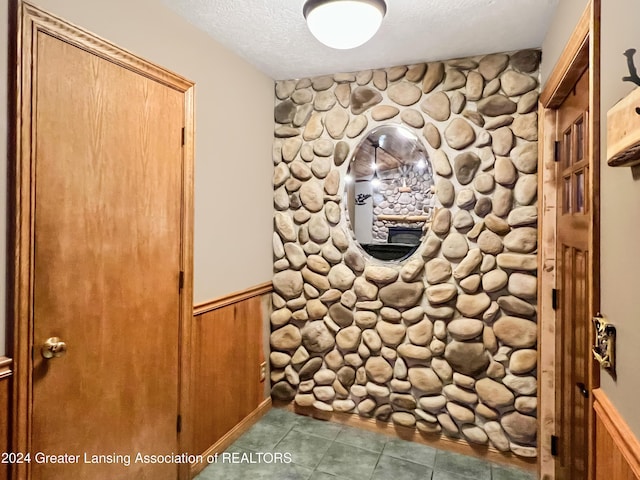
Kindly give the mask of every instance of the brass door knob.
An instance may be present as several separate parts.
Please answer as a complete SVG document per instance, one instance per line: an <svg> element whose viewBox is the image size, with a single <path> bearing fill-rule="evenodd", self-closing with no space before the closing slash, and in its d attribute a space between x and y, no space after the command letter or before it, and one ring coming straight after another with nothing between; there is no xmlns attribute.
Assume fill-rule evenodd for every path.
<svg viewBox="0 0 640 480"><path fill-rule="evenodd" d="M41 353L42 357L46 359L57 358L62 356L67 352L67 347L66 343L62 341L57 337L51 337L46 340L41 348Z"/></svg>

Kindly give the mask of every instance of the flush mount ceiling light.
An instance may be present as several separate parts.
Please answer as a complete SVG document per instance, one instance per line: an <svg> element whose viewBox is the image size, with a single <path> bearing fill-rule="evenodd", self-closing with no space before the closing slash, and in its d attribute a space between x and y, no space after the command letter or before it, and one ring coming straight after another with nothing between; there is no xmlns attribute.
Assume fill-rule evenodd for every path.
<svg viewBox="0 0 640 480"><path fill-rule="evenodd" d="M386 4L384 0L307 0L303 8L303 13L312 34L322 43L332 48L339 49L348 49L358 47L372 38L379 28L386 13Z"/></svg>

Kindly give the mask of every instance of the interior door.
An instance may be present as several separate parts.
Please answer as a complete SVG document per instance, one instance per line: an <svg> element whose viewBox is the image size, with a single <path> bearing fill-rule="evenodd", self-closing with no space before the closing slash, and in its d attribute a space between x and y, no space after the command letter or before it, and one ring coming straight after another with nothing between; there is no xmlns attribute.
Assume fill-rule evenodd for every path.
<svg viewBox="0 0 640 480"><path fill-rule="evenodd" d="M590 404L588 398L590 394L589 365L591 356L590 347L589 266L589 254L591 234L591 213L589 209L591 194L588 180L592 159L589 149L588 121L589 109L589 75L587 70L579 79L574 89L557 110L557 135L559 139L559 163L557 179L557 286L558 298L556 316L556 358L557 362L556 393L556 409L557 429L556 434L559 438L559 458L556 475L557 480L581 480L587 478Z"/></svg>
<svg viewBox="0 0 640 480"><path fill-rule="evenodd" d="M33 98L33 181L33 316L31 452L68 456L63 463L54 463L55 457L31 459L32 479L154 479L176 479L178 467L175 461L157 461L145 456L178 453L180 292L183 192L182 146L185 94L98 55L40 31L33 47L37 49Z"/></svg>

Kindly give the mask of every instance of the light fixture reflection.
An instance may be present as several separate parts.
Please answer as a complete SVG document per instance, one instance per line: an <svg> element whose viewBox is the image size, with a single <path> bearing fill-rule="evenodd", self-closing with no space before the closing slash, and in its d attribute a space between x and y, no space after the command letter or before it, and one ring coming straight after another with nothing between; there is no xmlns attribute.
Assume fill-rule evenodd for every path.
<svg viewBox="0 0 640 480"><path fill-rule="evenodd" d="M320 42L334 49L349 49L357 47L365 43L373 37L379 28L386 13L386 5L384 0L307 0L303 8L303 13L310 31Z"/></svg>
<svg viewBox="0 0 640 480"><path fill-rule="evenodd" d="M398 129L397 131L399 135L400 135L406 139L409 140L413 141L415 137L413 133L410 131L406 129Z"/></svg>

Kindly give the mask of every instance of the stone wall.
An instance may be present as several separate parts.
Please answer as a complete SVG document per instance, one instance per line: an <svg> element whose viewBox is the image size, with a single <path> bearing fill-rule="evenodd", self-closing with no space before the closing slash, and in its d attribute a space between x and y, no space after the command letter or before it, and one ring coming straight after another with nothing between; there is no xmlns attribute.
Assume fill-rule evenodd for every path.
<svg viewBox="0 0 640 480"><path fill-rule="evenodd" d="M377 220L377 215L430 215L431 209L425 212L424 205L430 205L432 200L431 188L433 180L431 171L424 173L414 167L405 174L405 184L413 189L413 193L401 192L399 186L402 185L399 175L391 176L380 176L380 186L377 190L380 194L373 194L373 205L372 228L373 239L380 242L387 242L388 238L389 226L417 227L415 224L383 220Z"/></svg>
<svg viewBox="0 0 640 480"><path fill-rule="evenodd" d="M328 411L351 412L418 429L429 434L442 434L525 456L536 456L536 383L537 115L539 51L524 51L276 83L274 162L274 284L270 362L273 398ZM350 153L372 127L389 122L402 123L424 137L435 175L438 212L418 251L404 262L380 262L366 255L351 236L341 196Z"/></svg>

